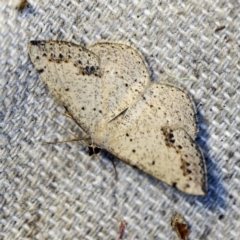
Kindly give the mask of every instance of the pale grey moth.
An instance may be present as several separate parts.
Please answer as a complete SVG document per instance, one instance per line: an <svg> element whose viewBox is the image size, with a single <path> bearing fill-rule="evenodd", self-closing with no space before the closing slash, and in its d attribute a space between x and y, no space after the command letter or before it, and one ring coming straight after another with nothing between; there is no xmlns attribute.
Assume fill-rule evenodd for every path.
<svg viewBox="0 0 240 240"><path fill-rule="evenodd" d="M90 141L85 141L88 146L104 149L128 164L136 167L162 181L186 193L196 195L204 195L206 191L205 164L203 156L195 141L197 130L195 107L190 97L180 89L169 85L152 83L149 76L148 70L141 56L131 47L126 45L113 43L99 43L88 48L68 42L54 41L30 41L29 46L29 54L32 62L43 80L48 86L50 90L56 97L68 110L75 120L89 137Z"/></svg>

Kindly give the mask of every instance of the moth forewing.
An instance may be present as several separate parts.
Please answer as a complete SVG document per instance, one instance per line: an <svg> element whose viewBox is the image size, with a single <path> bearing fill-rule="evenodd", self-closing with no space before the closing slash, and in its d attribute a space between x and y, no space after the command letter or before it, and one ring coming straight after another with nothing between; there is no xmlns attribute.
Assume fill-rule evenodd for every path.
<svg viewBox="0 0 240 240"><path fill-rule="evenodd" d="M99 121L102 119L101 115L101 94L99 93L101 90L101 80L100 61L97 55L81 46L72 43L53 41L31 41L29 45L29 54L32 62L39 73L42 79L48 86L50 90L55 96L64 105L86 133L92 136L96 130Z"/></svg>

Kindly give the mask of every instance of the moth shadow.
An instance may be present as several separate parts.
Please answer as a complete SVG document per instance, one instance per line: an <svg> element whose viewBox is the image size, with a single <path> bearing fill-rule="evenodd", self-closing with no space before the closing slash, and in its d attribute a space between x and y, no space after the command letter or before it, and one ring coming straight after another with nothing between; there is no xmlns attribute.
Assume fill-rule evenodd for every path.
<svg viewBox="0 0 240 240"><path fill-rule="evenodd" d="M198 112L197 114L199 127L199 131L196 140L196 142L202 151L205 159L206 171L207 174L206 179L207 191L205 196L201 196L189 195L177 190L155 178L142 171L137 169L140 175L143 175L149 179L149 183L154 185L155 187L160 188L164 191L166 191L166 195L167 195L174 200L178 201L179 195L192 205L194 205L198 202L206 208L213 210L215 209L219 209L219 207L224 207L227 193L219 177L219 174L221 170L216 163L217 161L210 158L209 154L210 150L207 145L207 143L209 136L207 129L206 124L202 115ZM101 150L104 159L113 161L118 165L117 161L121 161L116 157L110 153L105 150Z"/></svg>
<svg viewBox="0 0 240 240"><path fill-rule="evenodd" d="M196 142L202 150L205 159L206 169L207 174L206 177L207 191L205 196L198 196L196 200L206 207L212 209L216 209L225 205L225 201L227 193L219 177L220 169L216 163L218 159L213 159L209 156L210 150L207 145L207 140L209 139L209 135L207 131L207 127L203 117L200 113L199 110L197 114L197 115L199 127L199 131L196 140Z"/></svg>

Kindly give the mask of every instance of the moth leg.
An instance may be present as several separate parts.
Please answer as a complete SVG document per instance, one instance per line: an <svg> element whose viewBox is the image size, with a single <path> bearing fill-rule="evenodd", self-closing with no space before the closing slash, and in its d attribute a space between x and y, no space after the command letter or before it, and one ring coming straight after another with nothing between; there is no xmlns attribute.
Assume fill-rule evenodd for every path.
<svg viewBox="0 0 240 240"><path fill-rule="evenodd" d="M98 159L104 170L105 168L106 170L106 167L102 161L99 155L99 152L100 154L101 149L97 147L93 147L93 145L89 145L91 146L88 146L89 150L89 156L95 155Z"/></svg>
<svg viewBox="0 0 240 240"><path fill-rule="evenodd" d="M105 168L103 169L106 169L105 165L103 165L103 164L99 155L99 154L101 150L100 148L91 146L88 146L89 150L89 156L95 155L103 166ZM118 178L118 174L117 172L115 163L113 158L110 158L112 164L114 169L115 175L115 179L117 182Z"/></svg>
<svg viewBox="0 0 240 240"><path fill-rule="evenodd" d="M111 159L112 164L115 172L115 181L119 180L118 179L118 172L117 172L115 163L113 159Z"/></svg>
<svg viewBox="0 0 240 240"><path fill-rule="evenodd" d="M109 157L108 155L108 159L110 159L115 173L115 181L119 180L118 179L118 174L114 160L115 156L114 158L113 155L110 155ZM109 155L109 152L108 154Z"/></svg>

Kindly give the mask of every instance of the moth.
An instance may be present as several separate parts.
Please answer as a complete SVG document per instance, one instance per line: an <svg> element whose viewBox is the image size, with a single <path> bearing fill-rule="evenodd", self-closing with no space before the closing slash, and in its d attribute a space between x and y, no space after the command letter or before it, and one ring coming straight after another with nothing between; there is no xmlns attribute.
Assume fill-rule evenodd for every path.
<svg viewBox="0 0 240 240"><path fill-rule="evenodd" d="M65 106L81 128L89 137L85 142L90 148L104 149L123 161L186 193L196 195L204 195L206 191L205 164L203 155L195 142L196 135L198 130L197 126L195 105L190 97L182 90L173 86L165 84L158 84L151 82L145 62L135 49L124 44L112 43L98 43L87 48L73 43L60 41L31 41L28 46L30 58L35 68L56 98Z"/></svg>

